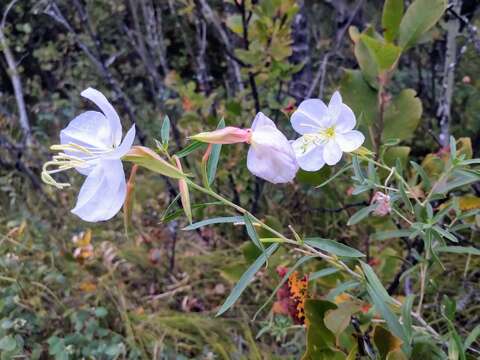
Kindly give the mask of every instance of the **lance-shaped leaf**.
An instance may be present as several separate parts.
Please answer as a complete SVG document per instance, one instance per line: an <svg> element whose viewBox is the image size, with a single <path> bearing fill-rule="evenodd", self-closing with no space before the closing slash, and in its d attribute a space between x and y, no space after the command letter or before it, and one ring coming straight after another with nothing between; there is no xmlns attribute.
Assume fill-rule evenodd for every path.
<svg viewBox="0 0 480 360"><path fill-rule="evenodd" d="M334 240L327 239L315 237L316 238L309 238L305 239L305 244L310 246L327 252L334 255L342 257L354 257L352 258L364 257L365 255L359 251L353 248Z"/></svg>
<svg viewBox="0 0 480 360"><path fill-rule="evenodd" d="M232 290L230 294L216 314L217 317L222 314L230 308L235 303L246 288L252 280L254 276L267 260L275 251L279 245L277 244L273 244L265 250L245 272Z"/></svg>
<svg viewBox="0 0 480 360"><path fill-rule="evenodd" d="M244 220L246 228L247 233L250 238L254 244L258 248L262 251L263 251L264 253L265 249L262 243L254 226L251 218L250 215L246 214L244 216Z"/></svg>
<svg viewBox="0 0 480 360"><path fill-rule="evenodd" d="M122 160L131 162L138 165L165 176L177 179L185 178L186 176L183 172L159 156L159 155L149 148L141 146L134 146L122 159Z"/></svg>
<svg viewBox="0 0 480 360"><path fill-rule="evenodd" d="M189 145L175 154L178 158L182 158L188 155L198 149L206 146L206 143L205 143L198 141L192 141Z"/></svg>
<svg viewBox="0 0 480 360"><path fill-rule="evenodd" d="M167 114L164 118L161 129L161 141L162 145L166 150L168 147L168 146L170 135L170 120Z"/></svg>
<svg viewBox="0 0 480 360"><path fill-rule="evenodd" d="M185 178L183 178L178 180L179 189L180 193L180 197L183 209L188 219L190 224L192 223L192 211L190 201L190 196L188 186L186 181ZM174 158L177 164L178 169L183 172L180 160L177 156L172 157Z"/></svg>
<svg viewBox="0 0 480 360"><path fill-rule="evenodd" d="M187 226L182 230L189 231L194 230L205 226L214 224L231 223L243 223L245 219L241 216L232 216L230 217L217 217L200 221Z"/></svg>
<svg viewBox="0 0 480 360"><path fill-rule="evenodd" d="M212 184L215 178L219 160L222 147L222 145L220 144L213 144L212 147L210 155L207 162L207 166L206 171L207 175L208 183L210 186ZM225 122L223 118L222 118L218 124L217 129L221 129L225 127Z"/></svg>

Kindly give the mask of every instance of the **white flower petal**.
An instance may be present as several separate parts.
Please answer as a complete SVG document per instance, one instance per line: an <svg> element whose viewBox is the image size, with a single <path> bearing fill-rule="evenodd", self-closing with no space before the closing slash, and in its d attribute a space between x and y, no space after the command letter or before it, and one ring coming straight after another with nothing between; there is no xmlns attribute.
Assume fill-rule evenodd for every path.
<svg viewBox="0 0 480 360"><path fill-rule="evenodd" d="M264 122L264 126L256 126L256 129L252 132L251 145L247 157L247 167L253 174L270 182L276 184L289 182L293 180L298 170L298 165L292 147L287 139L275 126L271 126L268 122Z"/></svg>
<svg viewBox="0 0 480 360"><path fill-rule="evenodd" d="M259 112L255 117L251 127L252 130L254 130L259 127L268 126L276 128L276 126L274 122L264 114L261 112Z"/></svg>
<svg viewBox="0 0 480 360"><path fill-rule="evenodd" d="M342 110L338 118L337 119L335 126L335 131L338 133L344 133L350 131L354 128L356 124L356 120L355 116L353 112L347 105L343 104L342 105Z"/></svg>
<svg viewBox="0 0 480 360"><path fill-rule="evenodd" d="M360 131L353 130L342 134L336 134L335 140L343 152L350 152L355 150L359 148L363 143L365 139L364 135Z"/></svg>
<svg viewBox="0 0 480 360"><path fill-rule="evenodd" d="M292 114L291 119L291 124L295 131L303 135L305 134L317 132L321 128L325 126L324 123L328 120L327 107L321 100L317 99L309 99L303 101L299 106L297 110Z"/></svg>
<svg viewBox="0 0 480 360"><path fill-rule="evenodd" d="M94 222L109 220L119 211L125 201L126 193L126 182L121 160L102 160L90 173L82 186L78 197L76 206L70 211L85 221Z"/></svg>
<svg viewBox="0 0 480 360"><path fill-rule="evenodd" d="M119 159L128 153L128 152L131 148L135 139L136 130L135 125L132 125L132 126L128 131L119 147L116 148L113 152L109 153L108 154L105 158L112 159Z"/></svg>
<svg viewBox="0 0 480 360"><path fill-rule="evenodd" d="M60 136L61 144L67 144L72 143L89 148L106 148L111 147L110 138L111 138L109 125L108 121L102 113L95 111L86 111L73 119L66 128L61 131Z"/></svg>
<svg viewBox="0 0 480 360"><path fill-rule="evenodd" d="M247 159L247 167L252 174L274 184L285 183L292 181L295 177L298 170L298 165L293 154L289 154L264 147L255 147L251 146L248 152Z"/></svg>
<svg viewBox="0 0 480 360"><path fill-rule="evenodd" d="M102 113L95 111L86 111L75 118L69 123L67 127L60 132L60 140L61 144L74 144L86 148L90 151L104 150L111 148L111 135L108 121ZM97 162L96 160L91 160L91 154L78 150L65 150L65 154L85 160L90 160L84 166L75 168L83 175L88 175Z"/></svg>
<svg viewBox="0 0 480 360"><path fill-rule="evenodd" d="M331 118L335 121L339 116L343 109L342 104L343 106L342 98L339 92L337 90L332 96L330 101L328 105L328 112Z"/></svg>
<svg viewBox="0 0 480 360"><path fill-rule="evenodd" d="M112 138L111 140L111 144L117 146L120 144L122 136L122 128L119 116L113 107L106 98L101 92L97 90L92 88L88 88L81 93L82 96L90 100L96 104L100 108L107 118L110 125L110 129Z"/></svg>
<svg viewBox="0 0 480 360"><path fill-rule="evenodd" d="M337 164L340 160L342 156L342 152L339 146L335 141L331 140L325 144L323 154L323 158L325 162L329 165L333 165Z"/></svg>
<svg viewBox="0 0 480 360"><path fill-rule="evenodd" d="M317 145L312 142L307 142L302 136L292 143L292 147L295 153L296 158L300 168L306 171L316 171L322 168L325 164L323 157L323 145Z"/></svg>

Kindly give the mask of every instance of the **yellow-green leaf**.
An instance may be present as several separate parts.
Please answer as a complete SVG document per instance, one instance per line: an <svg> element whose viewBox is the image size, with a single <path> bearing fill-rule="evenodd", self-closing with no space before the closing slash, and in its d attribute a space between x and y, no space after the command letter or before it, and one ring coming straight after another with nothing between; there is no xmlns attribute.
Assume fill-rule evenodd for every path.
<svg viewBox="0 0 480 360"><path fill-rule="evenodd" d="M411 138L419 123L422 113L422 104L420 100L416 95L415 89L405 89L392 100L388 105L385 112L384 121L383 139L393 138L397 138L401 140L405 140Z"/></svg>
<svg viewBox="0 0 480 360"><path fill-rule="evenodd" d="M447 0L415 0L408 8L404 16L401 21L399 31L399 45L405 49L414 45L422 36L424 34L436 24L443 14L447 6Z"/></svg>
<svg viewBox="0 0 480 360"><path fill-rule="evenodd" d="M403 15L404 9L404 0L386 0L383 8L382 21L382 26L384 31L384 35L385 39L389 42L393 42L398 34L399 30L399 26Z"/></svg>
<svg viewBox="0 0 480 360"><path fill-rule="evenodd" d="M159 156L159 155L149 148L141 146L133 146L129 152L122 158L122 160L131 162L146 168L152 171L160 174L169 177L177 179L185 178L187 176L177 168Z"/></svg>
<svg viewBox="0 0 480 360"><path fill-rule="evenodd" d="M402 344L402 340L401 340L389 331L383 327L379 325L377 325L374 330L373 340L378 350L379 350L380 356L382 360L386 359L389 353L394 352L400 349Z"/></svg>
<svg viewBox="0 0 480 360"><path fill-rule="evenodd" d="M307 325L307 344L306 351L301 360L330 360L345 359L345 355L339 351L333 350L335 346L335 336L325 325L323 320L327 311L337 308L335 304L328 301L311 299L305 301L305 313Z"/></svg>
<svg viewBox="0 0 480 360"><path fill-rule="evenodd" d="M380 71L387 71L392 69L396 63L401 53L401 48L393 44L384 42L381 40L372 37L365 34L360 34L360 40L367 48L371 56L377 65Z"/></svg>
<svg viewBox="0 0 480 360"><path fill-rule="evenodd" d="M359 125L371 126L374 123L378 116L378 103L377 105L378 96L377 91L370 87L359 70L355 70L347 69L340 84L342 96L346 104L351 107L358 119L362 118Z"/></svg>

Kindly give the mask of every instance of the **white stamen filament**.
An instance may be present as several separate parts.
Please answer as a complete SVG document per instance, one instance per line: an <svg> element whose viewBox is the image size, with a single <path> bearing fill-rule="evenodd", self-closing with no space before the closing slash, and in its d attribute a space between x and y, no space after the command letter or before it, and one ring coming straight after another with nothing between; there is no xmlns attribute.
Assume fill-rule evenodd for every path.
<svg viewBox="0 0 480 360"><path fill-rule="evenodd" d="M63 152L59 152L58 154L53 156L51 161L46 162L43 166L41 176L43 181L60 189L70 186L70 183L59 183L50 175L74 168L84 168L89 166L93 162L101 156L99 155L107 154L115 149L97 149L85 147L74 143L70 143L68 144L60 144L51 146L51 149L57 151L66 151L87 154L88 156L80 157Z"/></svg>

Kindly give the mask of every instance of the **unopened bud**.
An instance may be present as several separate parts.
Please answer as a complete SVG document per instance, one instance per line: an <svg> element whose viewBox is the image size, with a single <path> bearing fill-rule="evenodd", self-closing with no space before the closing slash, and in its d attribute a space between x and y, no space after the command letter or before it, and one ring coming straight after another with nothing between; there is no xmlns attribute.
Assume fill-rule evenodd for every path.
<svg viewBox="0 0 480 360"><path fill-rule="evenodd" d="M224 128L209 132L203 132L193 136L189 137L189 139L212 144L230 144L246 142L250 142L251 134L251 129L243 129L229 126Z"/></svg>
<svg viewBox="0 0 480 360"><path fill-rule="evenodd" d="M381 192L376 192L373 197L371 201L372 204L376 204L377 206L373 212L375 215L380 216L384 216L390 213L391 212L390 197L390 196Z"/></svg>

